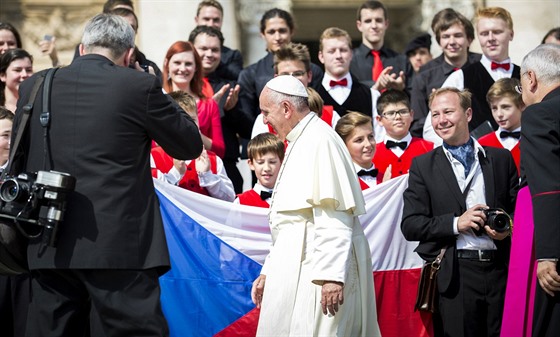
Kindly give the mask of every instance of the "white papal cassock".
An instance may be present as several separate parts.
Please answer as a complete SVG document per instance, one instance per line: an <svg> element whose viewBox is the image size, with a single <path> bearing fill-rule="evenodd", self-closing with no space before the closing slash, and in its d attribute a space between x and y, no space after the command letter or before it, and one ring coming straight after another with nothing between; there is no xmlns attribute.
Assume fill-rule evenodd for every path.
<svg viewBox="0 0 560 337"><path fill-rule="evenodd" d="M269 216L273 245L261 271L266 278L257 336L360 336L365 337L380 336L376 314L370 250L357 216L365 212L363 195L347 148L336 133L313 113L309 113L287 136L288 148L275 188ZM326 280L344 282L344 302L335 316L323 315L321 307L321 285Z"/></svg>

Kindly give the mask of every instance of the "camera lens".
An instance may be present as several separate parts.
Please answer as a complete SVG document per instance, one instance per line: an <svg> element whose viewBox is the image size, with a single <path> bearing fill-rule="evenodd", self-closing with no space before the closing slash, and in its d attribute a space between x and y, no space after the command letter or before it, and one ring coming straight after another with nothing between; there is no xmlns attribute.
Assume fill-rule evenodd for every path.
<svg viewBox="0 0 560 337"><path fill-rule="evenodd" d="M488 222L490 227L494 229L497 232L504 232L509 230L510 228L510 217L506 214L495 214L490 217Z"/></svg>
<svg viewBox="0 0 560 337"><path fill-rule="evenodd" d="M0 187L0 198L5 202L11 202L17 199L20 194L21 189L19 185L16 180L11 179L7 179L9 180L4 181Z"/></svg>

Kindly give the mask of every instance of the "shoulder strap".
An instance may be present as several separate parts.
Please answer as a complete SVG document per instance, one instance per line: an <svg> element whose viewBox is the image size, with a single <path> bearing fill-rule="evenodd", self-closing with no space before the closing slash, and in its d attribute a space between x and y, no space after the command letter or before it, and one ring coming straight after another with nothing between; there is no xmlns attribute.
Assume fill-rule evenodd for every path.
<svg viewBox="0 0 560 337"><path fill-rule="evenodd" d="M2 172L2 176L0 177L0 181L3 181L6 175L11 171L11 167L16 153L19 147L20 142L27 125L31 112L33 109L35 99L38 91L44 80L46 75L44 76L39 76L36 80L32 89L29 99L28 103L22 108L23 114L21 121L18 127L16 135L12 148L6 169ZM51 69L49 72L53 71Z"/></svg>

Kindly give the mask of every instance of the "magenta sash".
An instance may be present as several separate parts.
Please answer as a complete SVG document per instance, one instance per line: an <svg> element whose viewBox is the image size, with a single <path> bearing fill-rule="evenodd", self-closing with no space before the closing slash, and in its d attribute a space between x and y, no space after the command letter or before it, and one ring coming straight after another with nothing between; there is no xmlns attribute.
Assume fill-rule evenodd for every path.
<svg viewBox="0 0 560 337"><path fill-rule="evenodd" d="M534 228L531 196L528 187L524 187L518 193L514 219L514 225L512 239L511 254L509 266L503 317L501 332L501 337L531 337L531 333L533 313L534 294L537 282L536 273L536 265L534 247Z"/></svg>

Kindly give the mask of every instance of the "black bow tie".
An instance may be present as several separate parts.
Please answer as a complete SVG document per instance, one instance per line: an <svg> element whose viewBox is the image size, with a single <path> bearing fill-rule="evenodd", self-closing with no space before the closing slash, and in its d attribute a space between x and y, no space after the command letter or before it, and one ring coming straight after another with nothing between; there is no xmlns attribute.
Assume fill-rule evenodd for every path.
<svg viewBox="0 0 560 337"><path fill-rule="evenodd" d="M359 177L360 176L368 176L368 175L372 177L376 177L378 173L378 169L374 169L367 171L363 169L357 173Z"/></svg>
<svg viewBox="0 0 560 337"><path fill-rule="evenodd" d="M386 145L387 148L390 149L395 147L399 147L400 148L404 151L405 150L407 146L407 142L405 141L400 142L396 142L391 140L387 140Z"/></svg>
<svg viewBox="0 0 560 337"><path fill-rule="evenodd" d="M272 192L264 191L264 190L260 192L260 196L262 200L265 200L271 198L272 194Z"/></svg>
<svg viewBox="0 0 560 337"><path fill-rule="evenodd" d="M501 133L500 131L500 138L506 138L510 137L518 139L520 138L520 131L510 132L506 131L502 131Z"/></svg>

